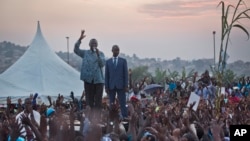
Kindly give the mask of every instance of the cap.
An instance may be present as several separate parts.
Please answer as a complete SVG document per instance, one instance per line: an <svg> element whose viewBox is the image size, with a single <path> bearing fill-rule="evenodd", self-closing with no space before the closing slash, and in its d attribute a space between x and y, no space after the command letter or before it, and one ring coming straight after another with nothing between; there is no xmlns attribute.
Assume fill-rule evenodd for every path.
<svg viewBox="0 0 250 141"><path fill-rule="evenodd" d="M132 96L130 99L130 101L138 102L139 100L136 96Z"/></svg>
<svg viewBox="0 0 250 141"><path fill-rule="evenodd" d="M48 108L46 112L46 116L48 117L52 115L55 111L53 108Z"/></svg>

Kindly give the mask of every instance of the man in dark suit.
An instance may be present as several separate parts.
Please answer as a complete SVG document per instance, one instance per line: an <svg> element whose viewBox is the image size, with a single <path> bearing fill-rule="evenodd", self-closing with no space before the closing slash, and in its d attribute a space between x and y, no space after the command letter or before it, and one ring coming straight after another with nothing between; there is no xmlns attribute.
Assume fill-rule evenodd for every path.
<svg viewBox="0 0 250 141"><path fill-rule="evenodd" d="M128 70L127 63L126 59L119 57L118 57L120 50L117 44L112 47L113 57L109 59L106 61L105 70L105 90L109 97L110 105L110 106L115 103L116 95L117 93L118 101L119 101L122 118L127 118L128 114L126 104L126 94L125 94L128 90Z"/></svg>

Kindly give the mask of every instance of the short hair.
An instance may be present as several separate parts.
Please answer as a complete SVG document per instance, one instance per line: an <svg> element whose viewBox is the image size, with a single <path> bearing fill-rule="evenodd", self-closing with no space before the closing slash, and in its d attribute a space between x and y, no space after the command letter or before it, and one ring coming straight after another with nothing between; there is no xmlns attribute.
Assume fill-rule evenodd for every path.
<svg viewBox="0 0 250 141"><path fill-rule="evenodd" d="M118 48L119 50L119 46L117 45L113 45L112 48L112 52L114 48Z"/></svg>
<svg viewBox="0 0 250 141"><path fill-rule="evenodd" d="M25 98L24 102L26 105L27 100L28 101L32 102L30 98Z"/></svg>
<svg viewBox="0 0 250 141"><path fill-rule="evenodd" d="M94 38L92 38L89 42L89 46L94 42L98 44L97 40Z"/></svg>
<svg viewBox="0 0 250 141"><path fill-rule="evenodd" d="M119 137L120 140L123 141L121 140L126 140L126 141L130 138L125 134L121 134Z"/></svg>
<svg viewBox="0 0 250 141"><path fill-rule="evenodd" d="M74 140L75 141L83 141L84 139L84 137L83 136L79 136L79 135L75 137Z"/></svg>
<svg viewBox="0 0 250 141"><path fill-rule="evenodd" d="M198 126L196 126L196 130L198 139L201 139L202 138L204 134L204 129L203 131L202 127Z"/></svg>
<svg viewBox="0 0 250 141"><path fill-rule="evenodd" d="M198 141L196 137L195 139L195 136L189 132L187 133L186 133L182 136L184 137L189 141Z"/></svg>

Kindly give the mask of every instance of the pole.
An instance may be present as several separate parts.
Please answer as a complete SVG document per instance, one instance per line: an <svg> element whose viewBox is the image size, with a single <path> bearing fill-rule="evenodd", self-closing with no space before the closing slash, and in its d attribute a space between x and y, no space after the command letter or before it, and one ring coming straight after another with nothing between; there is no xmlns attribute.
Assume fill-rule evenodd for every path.
<svg viewBox="0 0 250 141"><path fill-rule="evenodd" d="M69 65L69 37L66 37L67 41L67 61Z"/></svg>
<svg viewBox="0 0 250 141"><path fill-rule="evenodd" d="M213 31L213 36L214 48L214 68L216 63L215 54L215 37L216 31Z"/></svg>

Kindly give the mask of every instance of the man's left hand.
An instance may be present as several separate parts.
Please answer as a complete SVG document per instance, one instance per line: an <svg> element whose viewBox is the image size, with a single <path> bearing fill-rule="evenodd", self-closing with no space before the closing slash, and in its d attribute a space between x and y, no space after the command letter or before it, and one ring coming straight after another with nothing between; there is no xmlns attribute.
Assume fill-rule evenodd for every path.
<svg viewBox="0 0 250 141"><path fill-rule="evenodd" d="M125 89L125 92L128 92L128 87L125 87L124 91Z"/></svg>
<svg viewBox="0 0 250 141"><path fill-rule="evenodd" d="M97 56L99 57L99 52L98 48L95 48Z"/></svg>

